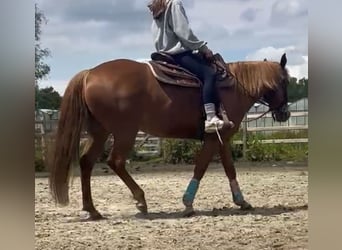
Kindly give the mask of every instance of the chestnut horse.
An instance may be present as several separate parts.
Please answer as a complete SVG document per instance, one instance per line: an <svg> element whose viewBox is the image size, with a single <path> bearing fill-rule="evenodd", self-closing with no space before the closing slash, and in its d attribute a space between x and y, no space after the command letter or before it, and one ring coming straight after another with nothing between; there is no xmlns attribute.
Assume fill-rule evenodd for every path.
<svg viewBox="0 0 342 250"><path fill-rule="evenodd" d="M156 80L147 64L125 59L119 59L103 63L91 69L81 71L72 78L64 94L62 102L55 147L55 151L49 181L51 193L56 202L61 205L67 205L69 201L69 184L71 164L79 161L81 172L81 177L83 209L89 213L89 218L94 220L102 218L101 214L96 210L92 200L90 181L92 170L96 160L104 149L104 144L110 133L114 136L114 144L107 162L110 167L129 188L137 202L136 206L142 213L147 213L147 205L142 188L135 181L125 168L126 159L135 142L136 135L139 130L158 137L173 138L192 138L198 139L198 132L203 126L200 89L182 87L161 83ZM219 132L224 144L220 143L216 134L205 134L203 138L203 145L196 159L193 178L190 183L187 191L190 196L190 200L183 200L187 214L193 213L192 203L199 184L214 154L218 152L221 158L224 169L229 181L234 203L242 208L248 209L252 206L244 199L237 180L236 171L232 160L229 140L238 129L243 117L254 103L261 100L268 105L273 114L273 118L278 121L286 121L290 115L287 104L287 88L289 76L285 66L287 61L285 53L279 62L263 61L236 62L227 64L227 69L231 76L232 87L219 88L219 94L221 102L229 118L235 123L235 128L224 128ZM80 135L83 129L87 131L91 138L84 154L79 159L79 151Z"/></svg>

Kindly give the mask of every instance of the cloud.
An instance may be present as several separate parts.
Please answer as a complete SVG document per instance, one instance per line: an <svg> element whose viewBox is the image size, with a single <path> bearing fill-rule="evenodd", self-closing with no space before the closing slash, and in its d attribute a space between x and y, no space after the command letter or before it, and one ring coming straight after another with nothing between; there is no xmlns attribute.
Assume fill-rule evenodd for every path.
<svg viewBox="0 0 342 250"><path fill-rule="evenodd" d="M247 55L245 60L262 60L265 58L270 61L280 61L282 54L286 53L287 57L287 62L288 60L287 66L290 75L299 79L304 77L308 79L308 56L302 54L300 50L299 50L294 46L287 46L289 47L280 48L268 47L262 48L254 52Z"/></svg>
<svg viewBox="0 0 342 250"><path fill-rule="evenodd" d="M152 59L148 58L138 58L134 60L137 60L135 61L142 62L146 62Z"/></svg>
<svg viewBox="0 0 342 250"><path fill-rule="evenodd" d="M40 0L44 12L49 20L49 24L44 29L43 39L52 51L59 51L67 49L78 51L89 43L90 51L96 46L100 50L116 48L118 52L126 48L130 40L137 40L136 37L141 37L139 47L133 45L130 50L138 56L143 56L142 51L153 50L151 33L150 29L151 23L151 17L146 6L149 1L145 0L134 0L126 1L122 0L72 1L62 0L57 2L50 0ZM226 46L230 50L242 46L247 49L264 47L269 45L276 46L282 46L281 42L289 39L299 40L307 33L301 29L297 29L284 23L281 27L272 28L274 23L278 23L286 17L292 13L291 19L298 24L295 14L305 10L305 0L288 0L284 6L283 1L265 0L260 0L257 4L253 1L225 0L198 0L194 1L184 0L186 11L193 29L200 39L207 41L215 47L223 50ZM58 45L66 36L71 41L67 44ZM295 41L287 42L295 45ZM77 46L80 42L83 46ZM136 41L131 43L135 45Z"/></svg>
<svg viewBox="0 0 342 250"><path fill-rule="evenodd" d="M308 78L308 56L303 56L303 58L305 62L301 64L295 65L290 65L288 66L289 72L290 75L297 78L298 79L304 78Z"/></svg>
<svg viewBox="0 0 342 250"><path fill-rule="evenodd" d="M240 16L242 20L247 20L245 21L251 22L255 20L256 18L256 17L258 10L254 8L248 8L242 12Z"/></svg>
<svg viewBox="0 0 342 250"><path fill-rule="evenodd" d="M37 0L40 7L48 19L48 24L42 27L42 46L50 49L53 57L47 60L51 67L51 83L58 82L62 79L67 79L85 67L90 67L107 60L118 58L148 58L154 50L151 29L152 18L146 6L150 0L99 0L95 1L85 0L62 0L58 1L48 0ZM307 18L308 0L260 0L256 1L246 0L183 0L184 5L193 31L199 38L208 42L208 46L214 51L220 53L227 61L242 60L253 55L259 57L258 52L263 60L264 55L273 56L278 60L280 52L275 52L271 49L266 53L261 48L272 48L276 50L286 47L290 65L300 65L306 61L301 57L307 55Z"/></svg>
<svg viewBox="0 0 342 250"><path fill-rule="evenodd" d="M136 0L125 1L121 0L112 1L108 0L88 1L69 1L63 0L56 2L51 0L41 1L41 8L48 19L48 24L43 29L42 41L46 47L50 48L53 54L57 53L60 54L67 50L71 54L83 52L91 56L93 53L102 54L112 53L113 57L124 57L123 53L130 46L131 55L146 56L140 52L153 50L150 28L151 17L146 6L148 1Z"/></svg>
<svg viewBox="0 0 342 250"><path fill-rule="evenodd" d="M62 97L63 95L65 90L68 83L69 83L70 79L66 79L68 80L43 80L40 82L39 83L39 87L42 88L48 87L52 86Z"/></svg>
<svg viewBox="0 0 342 250"><path fill-rule="evenodd" d="M273 3L270 21L272 25L278 26L287 25L285 26L303 24L303 21L307 21L308 11L308 1L306 0L278 0ZM302 22L298 23L298 19L302 19Z"/></svg>

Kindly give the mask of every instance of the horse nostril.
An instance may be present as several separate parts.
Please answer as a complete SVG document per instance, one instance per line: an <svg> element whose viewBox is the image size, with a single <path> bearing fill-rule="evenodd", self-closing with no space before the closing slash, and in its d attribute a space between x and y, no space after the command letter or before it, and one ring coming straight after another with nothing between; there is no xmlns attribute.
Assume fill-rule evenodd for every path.
<svg viewBox="0 0 342 250"><path fill-rule="evenodd" d="M287 121L290 117L291 113L288 111L286 112L285 113L285 117L284 121Z"/></svg>
<svg viewBox="0 0 342 250"><path fill-rule="evenodd" d="M291 114L289 111L283 111L281 112L274 112L272 116L273 116L274 120L278 121L279 122L284 122L288 120Z"/></svg>
<svg viewBox="0 0 342 250"><path fill-rule="evenodd" d="M288 120L290 118L291 114L288 110L286 113L286 118L287 116L286 120Z"/></svg>

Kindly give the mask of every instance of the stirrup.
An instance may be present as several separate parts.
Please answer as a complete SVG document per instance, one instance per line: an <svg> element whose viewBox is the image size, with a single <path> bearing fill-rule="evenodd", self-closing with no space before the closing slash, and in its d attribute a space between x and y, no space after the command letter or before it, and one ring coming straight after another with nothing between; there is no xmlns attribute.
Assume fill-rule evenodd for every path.
<svg viewBox="0 0 342 250"><path fill-rule="evenodd" d="M208 133L214 133L216 129L217 130L222 129L224 125L224 121L220 119L216 116L212 118L213 119L207 120L205 122L205 132ZM222 123L222 127L219 128L218 125L218 123ZM217 121L213 121L214 118ZM220 125L221 127L221 124ZM206 126L207 125L209 126Z"/></svg>
<svg viewBox="0 0 342 250"><path fill-rule="evenodd" d="M215 127L215 131L209 132L205 132L208 133L212 133L216 132L218 138L222 146L223 144L223 142L219 132L218 124L216 122ZM224 125L223 123L223 125L222 128Z"/></svg>

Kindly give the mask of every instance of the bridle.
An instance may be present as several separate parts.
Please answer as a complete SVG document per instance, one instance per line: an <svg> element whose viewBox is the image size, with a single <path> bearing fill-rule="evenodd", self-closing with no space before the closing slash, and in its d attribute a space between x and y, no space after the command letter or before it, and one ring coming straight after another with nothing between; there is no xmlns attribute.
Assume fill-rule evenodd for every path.
<svg viewBox="0 0 342 250"><path fill-rule="evenodd" d="M253 96L237 78L230 72L229 72L235 79L237 83L241 86L247 96L249 96L256 103L262 104L268 107L268 110L262 113L262 114L255 118L248 119L244 119L243 122L250 122L258 119L266 115L267 113L272 112L272 117L276 122L276 116L282 116L283 114L288 115L288 109L287 98L284 98L284 100L279 106L275 108L271 108L269 103L265 100L265 96L263 96L257 99ZM283 86L283 88L286 88L286 86Z"/></svg>
<svg viewBox="0 0 342 250"><path fill-rule="evenodd" d="M218 74L224 77L230 77L227 75L231 75L235 80L242 88L247 96L253 100L254 100L254 103L259 103L264 105L268 107L268 110L263 113L257 117L256 118L248 119L243 120L243 122L250 122L258 119L266 115L267 113L272 112L272 117L274 121L285 121L289 118L290 114L288 110L287 96L285 97L283 102L277 107L275 108L271 108L269 103L265 100L265 95L264 95L260 98L255 98L245 87L232 72L228 71L224 64L224 61L221 56L217 54L217 55L212 58L211 63L212 65L216 66L216 70ZM283 84L282 89L283 87L283 92L286 93L286 89L287 85Z"/></svg>

